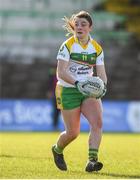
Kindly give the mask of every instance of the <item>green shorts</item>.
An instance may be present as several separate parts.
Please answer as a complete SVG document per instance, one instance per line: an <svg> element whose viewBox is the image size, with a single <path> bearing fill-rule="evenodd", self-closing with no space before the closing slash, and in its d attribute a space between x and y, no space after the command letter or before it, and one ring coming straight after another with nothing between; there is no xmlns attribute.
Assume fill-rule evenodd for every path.
<svg viewBox="0 0 140 180"><path fill-rule="evenodd" d="M88 97L86 97L80 93L77 89L78 88L65 87L58 85L57 84L55 92L56 96L57 108L62 110L62 109L66 110L69 109L73 109L77 107L80 107L81 103L82 105L83 100L84 100Z"/></svg>

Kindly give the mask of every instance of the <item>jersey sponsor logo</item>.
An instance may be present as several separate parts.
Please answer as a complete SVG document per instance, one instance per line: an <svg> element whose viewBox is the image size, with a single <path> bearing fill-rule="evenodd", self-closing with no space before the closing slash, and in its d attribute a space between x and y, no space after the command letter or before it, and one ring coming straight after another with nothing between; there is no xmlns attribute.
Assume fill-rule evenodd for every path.
<svg viewBox="0 0 140 180"><path fill-rule="evenodd" d="M58 104L60 105L61 104L61 100L58 96L57 99L56 99Z"/></svg>
<svg viewBox="0 0 140 180"><path fill-rule="evenodd" d="M84 66L86 65L79 67L77 67L74 65L70 67L69 70L71 73L82 74L89 74L89 70L93 67L86 66L88 65Z"/></svg>
<svg viewBox="0 0 140 180"><path fill-rule="evenodd" d="M62 52L64 49L64 44L62 47L61 46L59 51Z"/></svg>
<svg viewBox="0 0 140 180"><path fill-rule="evenodd" d="M78 71L77 74L89 74L89 72L87 71Z"/></svg>
<svg viewBox="0 0 140 180"><path fill-rule="evenodd" d="M65 57L65 54L60 52L60 53L57 54L61 56L64 57Z"/></svg>
<svg viewBox="0 0 140 180"><path fill-rule="evenodd" d="M70 67L69 71L70 69L70 72L75 73L77 70L76 66L71 66L73 67Z"/></svg>
<svg viewBox="0 0 140 180"><path fill-rule="evenodd" d="M63 57L64 59L66 55L65 56L64 47L63 45L59 50L59 51L58 55Z"/></svg>
<svg viewBox="0 0 140 180"><path fill-rule="evenodd" d="M79 67L78 70L77 74L89 74L89 70L92 68L88 66L81 66L83 67Z"/></svg>
<svg viewBox="0 0 140 180"><path fill-rule="evenodd" d="M80 70L85 70L83 71L88 70L92 68L88 66L84 67L83 66L77 69Z"/></svg>
<svg viewBox="0 0 140 180"><path fill-rule="evenodd" d="M103 56L102 58L101 56L101 62L105 61L104 60Z"/></svg>

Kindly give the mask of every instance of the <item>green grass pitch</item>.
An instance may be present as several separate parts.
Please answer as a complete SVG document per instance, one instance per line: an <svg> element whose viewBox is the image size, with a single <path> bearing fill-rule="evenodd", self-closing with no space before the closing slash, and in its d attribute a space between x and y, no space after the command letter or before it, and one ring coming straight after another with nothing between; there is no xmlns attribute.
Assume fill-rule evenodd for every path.
<svg viewBox="0 0 140 180"><path fill-rule="evenodd" d="M58 137L59 133L50 132L52 133L45 132L41 133L37 132L36 133L32 132L27 133L19 132L10 133L6 132L2 133L1 131L0 136L0 178L11 178L19 179L26 178L59 179L95 179L99 178L100 179L104 178L108 179L125 178L140 178L140 134L119 134L107 133L103 134L102 142L100 147L99 158L104 164L104 168L100 172L92 173L88 173L84 171L87 159L88 149L87 143L88 135L87 133L81 133L78 138L74 141L66 148L64 152L66 161L68 166L68 171L64 172L57 169L54 164L52 155L51 151L51 147L56 141Z"/></svg>

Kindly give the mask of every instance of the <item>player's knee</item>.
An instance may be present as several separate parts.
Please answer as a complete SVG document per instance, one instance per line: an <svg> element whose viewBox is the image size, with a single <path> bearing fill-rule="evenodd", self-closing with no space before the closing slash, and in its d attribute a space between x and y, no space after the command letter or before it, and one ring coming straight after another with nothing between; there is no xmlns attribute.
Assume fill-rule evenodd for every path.
<svg viewBox="0 0 140 180"><path fill-rule="evenodd" d="M74 131L69 131L68 133L69 139L73 140L77 138L79 134L79 131L76 131L72 130Z"/></svg>
<svg viewBox="0 0 140 180"><path fill-rule="evenodd" d="M95 120L94 121L92 125L91 125L93 130L103 129L102 128L103 124L102 121L102 117L99 117Z"/></svg>
<svg viewBox="0 0 140 180"><path fill-rule="evenodd" d="M98 129L102 129L103 124L102 121L103 120L101 120L97 122L97 127Z"/></svg>

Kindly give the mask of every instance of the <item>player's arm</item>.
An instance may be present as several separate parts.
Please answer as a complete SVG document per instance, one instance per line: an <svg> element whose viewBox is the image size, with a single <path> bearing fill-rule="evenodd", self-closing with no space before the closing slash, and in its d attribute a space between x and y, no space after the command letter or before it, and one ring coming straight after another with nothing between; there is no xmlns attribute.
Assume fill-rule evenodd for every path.
<svg viewBox="0 0 140 180"><path fill-rule="evenodd" d="M72 84L73 86L75 84L75 80L71 77L67 70L68 68L69 62L67 61L61 60L63 59L58 59L57 68L57 76L68 83Z"/></svg>
<svg viewBox="0 0 140 180"><path fill-rule="evenodd" d="M107 77L105 69L105 66L103 65L97 65L96 68L98 78L99 77L103 80L104 84L104 89L102 94L98 97L97 96L97 100L99 98L101 98L106 94L107 90Z"/></svg>
<svg viewBox="0 0 140 180"><path fill-rule="evenodd" d="M105 69L104 60L104 54L102 48L101 51L98 56L97 58L96 65L96 70L97 76L101 78L103 80L104 84L104 88L103 93L97 98L101 98L106 94L107 88L107 77Z"/></svg>
<svg viewBox="0 0 140 180"><path fill-rule="evenodd" d="M99 52L96 62L96 70L97 76L98 76L102 79L105 84L107 84L107 77L105 69L104 60L104 54L102 49L99 45L100 49L99 47L100 52Z"/></svg>
<svg viewBox="0 0 140 180"><path fill-rule="evenodd" d="M58 77L66 82L71 84L74 85L75 81L68 72L68 68L70 56L70 52L65 42L61 45L61 46L58 53L57 58L58 62L57 63L57 77Z"/></svg>
<svg viewBox="0 0 140 180"><path fill-rule="evenodd" d="M105 84L107 84L107 77L105 69L105 66L103 65L97 65L96 68L97 76L98 76L102 79Z"/></svg>

